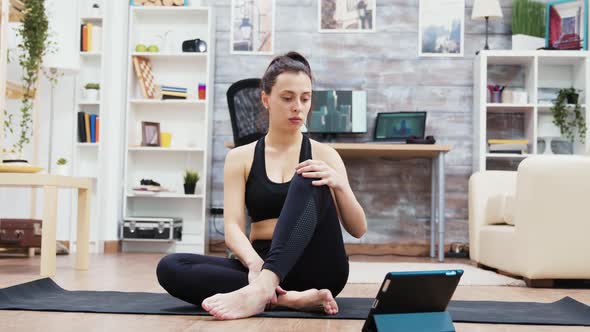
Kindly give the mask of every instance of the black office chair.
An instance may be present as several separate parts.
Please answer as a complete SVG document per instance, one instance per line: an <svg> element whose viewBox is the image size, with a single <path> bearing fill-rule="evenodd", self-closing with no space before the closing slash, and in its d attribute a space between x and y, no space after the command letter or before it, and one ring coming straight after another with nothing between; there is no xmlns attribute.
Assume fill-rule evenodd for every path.
<svg viewBox="0 0 590 332"><path fill-rule="evenodd" d="M264 107L261 100L261 89L260 85L261 79L255 78L251 78L238 81L232 84L226 92L235 146L241 146L255 141L264 136L268 130L268 112Z"/></svg>

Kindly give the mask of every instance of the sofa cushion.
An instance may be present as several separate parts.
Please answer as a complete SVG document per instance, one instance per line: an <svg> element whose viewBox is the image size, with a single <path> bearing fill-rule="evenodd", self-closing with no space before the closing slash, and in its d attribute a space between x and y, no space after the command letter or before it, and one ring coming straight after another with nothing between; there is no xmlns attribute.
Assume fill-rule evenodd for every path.
<svg viewBox="0 0 590 332"><path fill-rule="evenodd" d="M505 223L514 226L515 224L515 217L514 219L515 211L515 197L512 195L505 194L507 195L504 195L504 203L503 220Z"/></svg>
<svg viewBox="0 0 590 332"><path fill-rule="evenodd" d="M499 194L493 196L489 198L486 206L486 213L485 224L492 225L505 224L514 225L514 196L507 194Z"/></svg>
<svg viewBox="0 0 590 332"><path fill-rule="evenodd" d="M486 225L481 228L480 235L479 262L484 265L498 269L507 272L520 275L522 262L520 259L523 254L522 250L517 241L516 232L516 227L508 225Z"/></svg>

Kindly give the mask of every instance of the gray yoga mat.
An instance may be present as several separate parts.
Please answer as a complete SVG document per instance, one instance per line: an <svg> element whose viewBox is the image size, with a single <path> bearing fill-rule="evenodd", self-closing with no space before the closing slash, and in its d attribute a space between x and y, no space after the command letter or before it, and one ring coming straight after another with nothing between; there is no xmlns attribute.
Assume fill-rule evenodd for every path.
<svg viewBox="0 0 590 332"><path fill-rule="evenodd" d="M181 315L209 315L200 308L163 293L124 292L108 291L68 291L63 289L50 279L46 278L14 286L0 289L0 310L17 310L130 314ZM590 307L569 297L551 303L476 301L451 301L448 309L454 322L552 325L573 325L590 326ZM333 319L348 319L365 320L373 298L345 298L337 298L340 312L336 315L329 316L318 313L292 311L287 309L264 312L259 317L279 317Z"/></svg>

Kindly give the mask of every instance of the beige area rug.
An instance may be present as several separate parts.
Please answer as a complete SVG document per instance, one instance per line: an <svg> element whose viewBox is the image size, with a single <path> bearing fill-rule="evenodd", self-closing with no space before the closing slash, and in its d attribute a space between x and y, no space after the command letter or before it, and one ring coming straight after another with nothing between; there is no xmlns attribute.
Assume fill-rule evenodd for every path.
<svg viewBox="0 0 590 332"><path fill-rule="evenodd" d="M348 283L381 283L388 272L417 271L460 269L465 271L460 281L460 285L465 286L508 286L525 287L524 281L502 275L465 264L439 263L403 263L371 262L350 262L350 269Z"/></svg>

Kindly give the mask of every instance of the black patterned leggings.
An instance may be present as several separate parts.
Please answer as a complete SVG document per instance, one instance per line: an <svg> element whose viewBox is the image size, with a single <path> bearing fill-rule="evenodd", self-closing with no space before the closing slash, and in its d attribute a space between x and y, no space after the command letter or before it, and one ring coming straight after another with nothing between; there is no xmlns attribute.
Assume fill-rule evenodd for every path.
<svg viewBox="0 0 590 332"><path fill-rule="evenodd" d="M325 186L312 186L312 180L296 174L291 182L286 200L276 225L272 240L257 240L252 243L253 247L264 261L263 269L267 269L276 273L280 280L280 285L286 290L329 289L335 297L339 294L347 282L349 267L337 213L329 188ZM219 257L177 253L166 256L159 263L156 272L160 285L173 296L190 303L200 306L204 299L218 293L232 292L248 285L248 269L238 260Z"/></svg>

